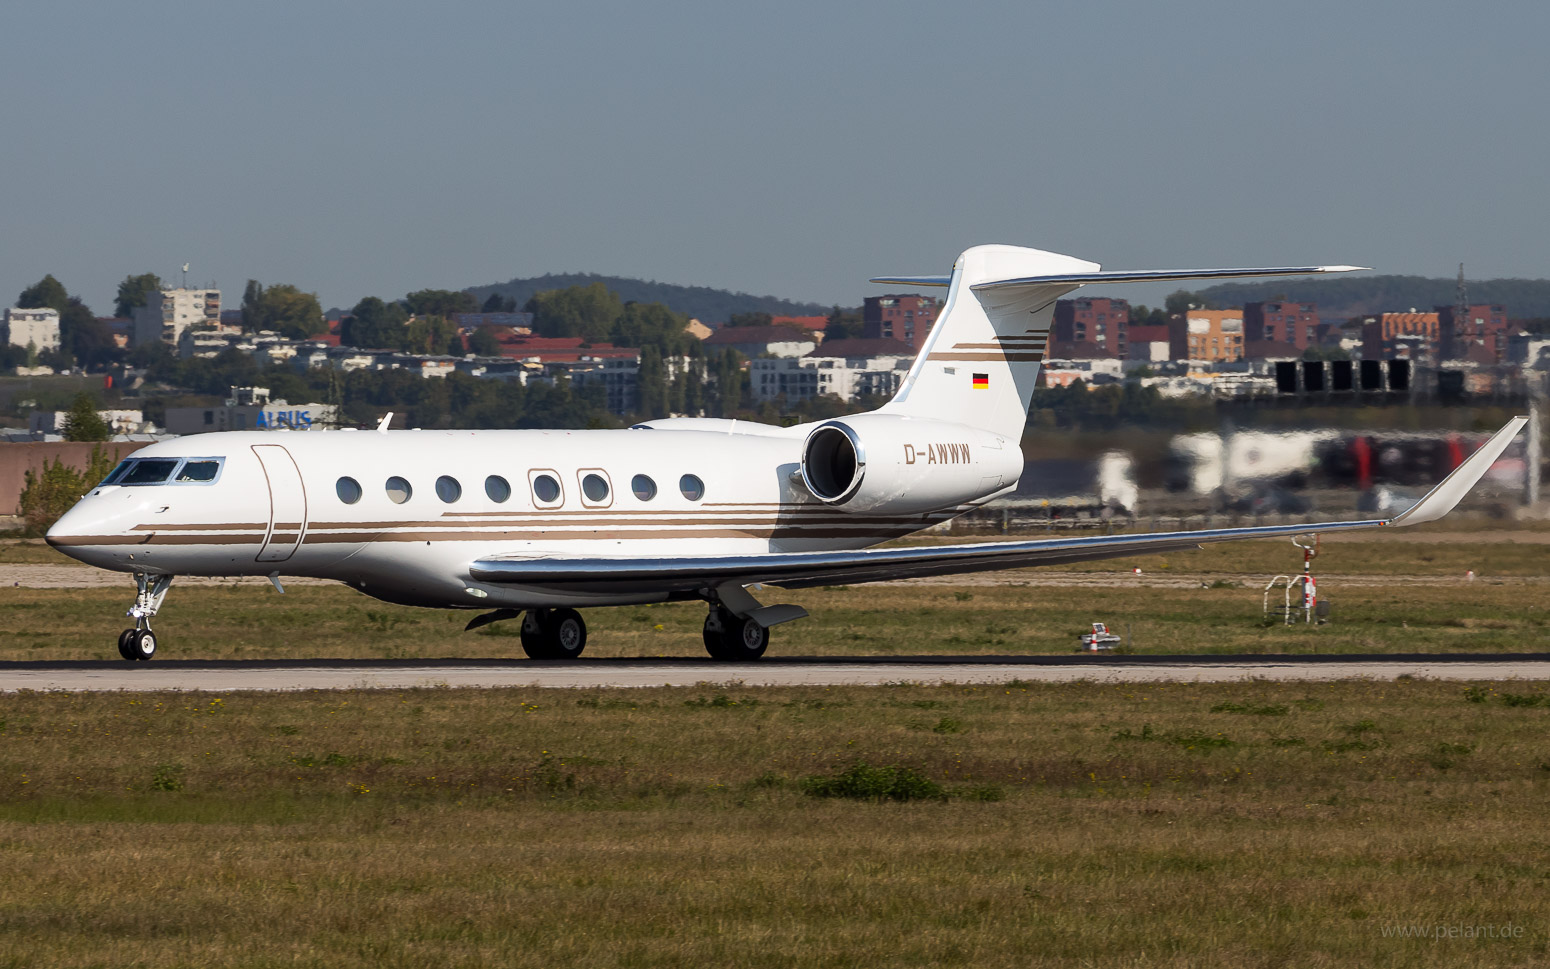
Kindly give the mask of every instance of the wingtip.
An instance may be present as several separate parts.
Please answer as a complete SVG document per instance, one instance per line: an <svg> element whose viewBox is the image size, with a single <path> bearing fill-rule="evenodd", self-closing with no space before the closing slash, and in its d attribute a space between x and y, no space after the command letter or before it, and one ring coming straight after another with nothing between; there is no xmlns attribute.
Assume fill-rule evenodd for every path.
<svg viewBox="0 0 1550 969"><path fill-rule="evenodd" d="M1468 492L1483 478L1490 468L1522 430L1529 418L1520 415L1512 418L1462 463L1410 508L1385 523L1389 525L1400 526L1420 524L1437 520L1451 512Z"/></svg>
<svg viewBox="0 0 1550 969"><path fill-rule="evenodd" d="M1359 271L1371 271L1373 267L1366 267L1350 265L1337 265L1320 267L1320 271L1326 273L1339 273Z"/></svg>

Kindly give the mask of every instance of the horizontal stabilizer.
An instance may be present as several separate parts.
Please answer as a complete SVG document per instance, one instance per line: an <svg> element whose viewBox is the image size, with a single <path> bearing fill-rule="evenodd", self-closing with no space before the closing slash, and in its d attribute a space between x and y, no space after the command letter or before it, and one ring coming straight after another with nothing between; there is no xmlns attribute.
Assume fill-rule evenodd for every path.
<svg viewBox="0 0 1550 969"><path fill-rule="evenodd" d="M1103 283L1153 282L1202 279L1302 275L1363 271L1370 267L1344 266L1228 268L1224 269L1147 271L1104 271L1042 275L1008 279L990 280L974 284L970 287L976 291L983 291L1039 285L1083 285Z"/></svg>
<svg viewBox="0 0 1550 969"><path fill-rule="evenodd" d="M897 284L911 286L934 287L948 287L951 282L951 276L933 275L923 275L919 276L884 276L871 278L868 282L876 284Z"/></svg>

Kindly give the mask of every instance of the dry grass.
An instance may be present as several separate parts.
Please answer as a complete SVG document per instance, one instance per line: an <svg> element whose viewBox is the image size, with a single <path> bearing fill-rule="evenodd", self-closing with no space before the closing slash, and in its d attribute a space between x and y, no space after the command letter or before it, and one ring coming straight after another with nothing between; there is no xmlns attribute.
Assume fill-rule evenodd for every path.
<svg viewBox="0 0 1550 969"><path fill-rule="evenodd" d="M544 965L1409 966L1541 964L1550 954L1550 881L1543 807L1550 788L1549 710L1542 687L1401 683L845 688L710 692L698 689L427 691L293 695L12 695L0 703L0 965ZM805 797L799 780L860 761L914 767L961 795L999 791L1005 799L877 803ZM1386 938L1395 926L1518 925L1515 940Z"/></svg>
<svg viewBox="0 0 1550 969"><path fill-rule="evenodd" d="M1356 585L1329 576L1319 588L1335 607L1328 626L1263 626L1261 589L1235 579L1217 580L1212 587L1152 588L1131 584L934 586L886 585L764 593L766 601L793 601L808 608L813 617L774 629L771 655L1005 654L1070 652L1089 621L1102 620L1131 637L1139 652L1389 652L1550 650L1550 600L1543 585L1484 580L1428 585ZM166 658L386 658L521 657L517 623L506 621L471 634L460 631L473 613L417 609L380 603L340 586L293 586L284 597L265 586L175 587L155 623ZM0 639L0 660L112 659L131 591L124 589L2 590L0 616L8 635ZM701 656L702 604L587 609L589 656Z"/></svg>

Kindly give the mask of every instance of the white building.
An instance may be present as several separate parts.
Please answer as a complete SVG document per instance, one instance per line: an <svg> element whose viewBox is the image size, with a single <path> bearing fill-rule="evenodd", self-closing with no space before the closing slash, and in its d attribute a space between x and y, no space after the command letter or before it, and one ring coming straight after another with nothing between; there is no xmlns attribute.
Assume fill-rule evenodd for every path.
<svg viewBox="0 0 1550 969"><path fill-rule="evenodd" d="M317 425L327 426L336 422L336 409L330 405L316 403L291 405L284 400L269 401L269 389L261 387L233 387L231 396L220 407L191 407L167 408L165 420L168 432L174 434L193 434L216 431L239 430L305 430Z"/></svg>
<svg viewBox="0 0 1550 969"><path fill-rule="evenodd" d="M890 396L897 391L915 356L915 351L903 342L887 338L851 338L827 341L820 347L798 358L764 358L751 360L749 364L750 387L756 401L767 401L783 396L789 404L828 394L848 401L867 395Z"/></svg>
<svg viewBox="0 0 1550 969"><path fill-rule="evenodd" d="M133 310L132 344L137 346L160 340L176 347L184 331L191 326L218 326L220 322L220 291L213 289L165 289L147 294L147 304Z"/></svg>
<svg viewBox="0 0 1550 969"><path fill-rule="evenodd" d="M1045 387L1068 387L1080 378L1089 389L1106 384L1122 382L1123 374L1123 361L1111 358L1099 358L1079 360L1050 360L1045 362L1039 373Z"/></svg>
<svg viewBox="0 0 1550 969"><path fill-rule="evenodd" d="M119 410L100 410L96 412L101 419L110 426L110 434L130 434L139 432L144 424L143 411L123 409ZM70 411L32 411L29 416L28 431L33 435L63 434Z"/></svg>
<svg viewBox="0 0 1550 969"><path fill-rule="evenodd" d="M7 344L22 347L31 346L37 353L60 348L60 324L58 311L51 308L7 308L4 315L4 340Z"/></svg>

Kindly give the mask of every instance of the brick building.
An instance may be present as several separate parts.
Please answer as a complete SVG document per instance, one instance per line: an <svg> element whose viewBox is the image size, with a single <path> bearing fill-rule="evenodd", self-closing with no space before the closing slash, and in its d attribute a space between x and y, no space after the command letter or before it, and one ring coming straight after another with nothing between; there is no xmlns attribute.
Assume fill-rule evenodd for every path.
<svg viewBox="0 0 1550 969"><path fill-rule="evenodd" d="M1125 359L1127 352L1127 331L1130 308L1127 300L1104 298L1077 298L1057 301L1052 324L1049 357L1060 359L1094 359L1098 358Z"/></svg>
<svg viewBox="0 0 1550 969"><path fill-rule="evenodd" d="M865 298L863 308L863 334L868 339L889 338L898 340L913 348L920 348L932 328L941 309L941 298L912 294L891 294Z"/></svg>
<svg viewBox="0 0 1550 969"><path fill-rule="evenodd" d="M1250 356L1295 356L1316 343L1319 321L1316 302L1271 301L1246 303L1242 309L1245 343L1251 346L1262 344L1288 344L1295 352L1279 353L1257 352Z"/></svg>
<svg viewBox="0 0 1550 969"><path fill-rule="evenodd" d="M1493 364L1505 361L1508 355L1508 317L1504 304L1477 304L1469 306L1467 316L1460 327L1455 325L1455 306L1436 306L1438 321L1440 355L1443 360L1468 359L1485 364Z"/></svg>

